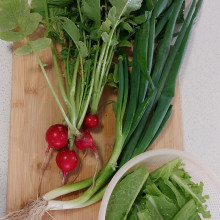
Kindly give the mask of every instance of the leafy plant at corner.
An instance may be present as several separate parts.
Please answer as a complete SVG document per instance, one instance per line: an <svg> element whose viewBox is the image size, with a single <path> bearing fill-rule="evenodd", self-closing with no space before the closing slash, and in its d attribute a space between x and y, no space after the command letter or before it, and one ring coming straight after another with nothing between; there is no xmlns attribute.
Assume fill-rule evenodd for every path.
<svg viewBox="0 0 220 220"><path fill-rule="evenodd" d="M0 39L7 41L18 42L28 38L28 36L32 34L38 27L39 23L42 19L41 15L37 13L30 13L30 9L27 0L10 0L12 1L0 0ZM43 38L36 41L32 41L31 46L30 44L19 48L18 54L22 54L20 55L31 53L33 50L37 52L44 49L50 45L50 40L47 38Z"/></svg>

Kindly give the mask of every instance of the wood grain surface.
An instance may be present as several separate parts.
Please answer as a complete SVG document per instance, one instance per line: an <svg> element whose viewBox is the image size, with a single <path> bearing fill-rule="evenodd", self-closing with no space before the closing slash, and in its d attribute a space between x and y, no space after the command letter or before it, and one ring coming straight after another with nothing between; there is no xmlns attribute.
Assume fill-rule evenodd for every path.
<svg viewBox="0 0 220 220"><path fill-rule="evenodd" d="M36 199L39 181L39 173L45 150L47 146L45 139L45 133L49 126L53 124L62 122L62 117L36 60L34 55L17 56L13 54L13 75L12 84L11 117L10 147L9 158L8 183L7 206L7 211L13 211L22 208L29 201ZM115 138L115 119L111 105L105 105L100 110L99 115L101 123L97 129L93 132L94 139L104 164L111 154L113 145ZM169 148L183 150L180 97L179 88L177 86L177 93L174 102L173 114L169 122L164 130L149 150L161 148ZM97 220L100 202L89 207L77 210L57 211L52 211L51 214L58 220ZM55 163L56 152L51 152L51 161L45 173L42 185L42 194L61 185L61 175L59 170ZM39 54L42 60L47 65L46 69L48 74L60 98L59 91L53 67L50 49L47 49ZM84 179L93 175L95 168L95 159L93 153L89 152L85 159L79 177L76 181ZM102 104L107 100L111 100L116 98L116 91L106 87L101 102ZM76 171L68 175L68 182L72 181L76 175ZM68 199L76 197L80 193L74 193L62 199ZM20 42L14 45L14 50L20 46ZM46 213L44 220L51 219ZM79 152L80 158L84 152Z"/></svg>

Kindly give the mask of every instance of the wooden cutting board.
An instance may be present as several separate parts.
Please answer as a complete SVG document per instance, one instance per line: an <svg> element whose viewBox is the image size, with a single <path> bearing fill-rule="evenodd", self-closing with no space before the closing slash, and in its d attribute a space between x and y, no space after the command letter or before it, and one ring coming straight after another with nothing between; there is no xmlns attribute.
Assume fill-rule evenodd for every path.
<svg viewBox="0 0 220 220"><path fill-rule="evenodd" d="M43 76L34 55L19 56L13 55L13 72L12 85L11 118L10 148L9 157L8 183L7 206L7 212L23 208L28 201L36 199L39 180L39 172L44 153L47 146L45 139L45 133L49 126L53 124L62 122L62 117ZM93 133L94 139L104 164L110 156L115 138L115 119L111 105L106 105L100 110L99 115L101 122L99 126ZM179 88L177 86L177 93L174 102L173 114L169 122L164 130L150 149L169 148L183 150L180 97ZM58 220L97 220L100 202L85 208L76 210L58 211L52 211L51 214ZM42 194L50 190L61 186L61 174L55 163L56 152L52 152L51 161L45 174L42 185ZM46 71L55 88L58 95L59 91L52 62L50 48L39 54L44 63L47 64ZM92 152L89 152L83 163L83 166L77 181L84 179L93 175L95 167L95 160ZM101 103L107 100L111 100L116 98L116 91L106 87ZM76 172L68 176L68 182L74 179ZM69 199L79 195L79 193L74 193L65 198ZM17 42L14 46L14 51L22 44ZM44 220L51 219L46 213ZM82 157L82 152L80 152L80 157Z"/></svg>

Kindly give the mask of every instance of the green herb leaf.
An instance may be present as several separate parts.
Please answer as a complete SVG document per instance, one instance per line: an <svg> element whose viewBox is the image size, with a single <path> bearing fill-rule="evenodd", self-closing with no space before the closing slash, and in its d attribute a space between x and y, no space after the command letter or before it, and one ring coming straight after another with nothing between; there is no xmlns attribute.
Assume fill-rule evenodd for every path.
<svg viewBox="0 0 220 220"><path fill-rule="evenodd" d="M141 8L141 5L143 0L119 0L121 1L115 0L109 0L113 7L114 5L116 9L116 14L118 18L119 18L124 15L126 15L133 11L135 11Z"/></svg>
<svg viewBox="0 0 220 220"><path fill-rule="evenodd" d="M109 36L107 32L103 32L101 36L102 36L103 41L106 43L108 43L109 40Z"/></svg>
<svg viewBox="0 0 220 220"><path fill-rule="evenodd" d="M25 36L27 36L31 34L36 30L38 26L40 21L41 21L42 17L40 14L36 13L32 13L30 14L25 17L24 16L19 26L20 27L20 31L18 32L20 32Z"/></svg>
<svg viewBox="0 0 220 220"><path fill-rule="evenodd" d="M29 44L28 45L24 45L16 50L15 54L18 55L24 55L32 53L33 51L37 52L41 51L45 49L50 45L51 41L51 39L47 38L42 38L38 39L34 41L29 41Z"/></svg>
<svg viewBox="0 0 220 220"><path fill-rule="evenodd" d="M96 26L100 26L101 22L100 5L100 0L82 0L82 11L84 15L85 16L93 21L94 21Z"/></svg>
<svg viewBox="0 0 220 220"><path fill-rule="evenodd" d="M116 16L116 7L114 6L111 8L110 9L108 15L108 19L110 20L112 24L115 24L117 19Z"/></svg>
<svg viewBox="0 0 220 220"><path fill-rule="evenodd" d="M126 40L122 40L121 42L120 40L119 46L122 47L132 47L132 46L131 42L130 42Z"/></svg>
<svg viewBox="0 0 220 220"><path fill-rule="evenodd" d="M125 220L130 210L133 203L141 189L148 176L148 172L146 171L145 167L141 166L141 167L130 174L128 175L118 183L113 191L108 204L106 215L106 220Z"/></svg>
<svg viewBox="0 0 220 220"><path fill-rule="evenodd" d="M15 52L16 55L24 55L32 53L32 49L30 45L23 45L22 47L18 48Z"/></svg>
<svg viewBox="0 0 220 220"><path fill-rule="evenodd" d="M74 22L67 18L64 18L63 16L62 20L63 20L62 24L64 29L69 35L71 37L75 44L78 44L78 42L80 38L80 33L77 27Z"/></svg>
<svg viewBox="0 0 220 220"><path fill-rule="evenodd" d="M110 45L114 47L115 46L119 43L118 42L116 39L112 39Z"/></svg>
<svg viewBox="0 0 220 220"><path fill-rule="evenodd" d="M88 55L88 50L86 44L84 42L80 41L80 33L77 27L74 22L67 18L63 18L65 17L62 18L63 22L62 21L63 28L68 34L74 42L77 47L82 58L87 57Z"/></svg>
<svg viewBox="0 0 220 220"><path fill-rule="evenodd" d="M0 3L0 38L7 41L11 41L15 42L20 41L27 36L31 34L35 31L39 24L42 18L40 14L36 13L30 13L29 5L27 0L12 0L8 1L4 0L1 0Z"/></svg>
<svg viewBox="0 0 220 220"><path fill-rule="evenodd" d="M23 40L25 36L19 32L7 31L3 31L1 32L0 33L0 39L11 42L18 42Z"/></svg>
<svg viewBox="0 0 220 220"><path fill-rule="evenodd" d="M99 30L101 33L104 32L105 32L109 33L110 31L111 26L112 22L111 23L110 19L107 18L106 21L103 22Z"/></svg>
<svg viewBox="0 0 220 220"><path fill-rule="evenodd" d="M12 30L20 26L21 21L22 23L23 17L24 17L28 16L29 12L29 9L28 0L1 0L0 3L0 30Z"/></svg>
<svg viewBox="0 0 220 220"><path fill-rule="evenodd" d="M131 27L129 23L125 22L121 22L123 23L120 23L120 28L123 30L125 30L129 32L133 32L133 28Z"/></svg>
<svg viewBox="0 0 220 220"><path fill-rule="evenodd" d="M42 17L43 18L45 18L45 11L44 4L44 0L32 0L31 3L31 7L32 11L31 9L32 12L36 12L40 14Z"/></svg>
<svg viewBox="0 0 220 220"><path fill-rule="evenodd" d="M145 14L138 16L134 17L133 20L136 24L142 24L148 19L149 15L148 11L147 13L146 11Z"/></svg>
<svg viewBox="0 0 220 220"><path fill-rule="evenodd" d="M47 38L41 38L39 39L38 39L34 41L30 41L31 47L35 52L37 52L41 51L45 49L50 45L51 41L51 39Z"/></svg>
<svg viewBox="0 0 220 220"><path fill-rule="evenodd" d="M87 47L85 43L81 41L79 41L78 44L79 48L79 52L82 58L84 58L88 56L88 51Z"/></svg>

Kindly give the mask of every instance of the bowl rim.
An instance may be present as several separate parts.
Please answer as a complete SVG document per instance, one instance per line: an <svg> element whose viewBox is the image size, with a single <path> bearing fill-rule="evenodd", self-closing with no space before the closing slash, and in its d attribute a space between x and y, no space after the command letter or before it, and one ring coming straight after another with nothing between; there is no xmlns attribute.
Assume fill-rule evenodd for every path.
<svg viewBox="0 0 220 220"><path fill-rule="evenodd" d="M126 172L136 165L142 162L151 157L159 155L173 155L173 156L185 158L191 161L205 171L205 172L212 181L216 183L216 185L219 189L220 191L220 181L219 179L213 171L208 168L205 164L196 157L184 151L173 149L157 149L155 150L151 150L143 153L133 158L121 167L114 176L110 182L104 194L99 211L98 220L105 220L105 216L107 208L108 202L112 193L113 190L118 182Z"/></svg>

